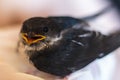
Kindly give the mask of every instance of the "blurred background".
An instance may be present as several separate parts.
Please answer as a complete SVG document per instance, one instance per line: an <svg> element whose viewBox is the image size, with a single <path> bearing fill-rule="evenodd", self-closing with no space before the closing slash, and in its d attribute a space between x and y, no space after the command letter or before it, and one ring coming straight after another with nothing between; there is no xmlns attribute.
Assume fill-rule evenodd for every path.
<svg viewBox="0 0 120 80"><path fill-rule="evenodd" d="M79 18L95 14L95 13L99 12L105 8L112 4L113 7L117 9L118 9L120 2L120 0L23 0L0 0L0 28L6 25L18 24L24 21L25 19L36 16L44 16L42 17L51 16L59 16L64 15L62 16L68 15L66 16L71 16ZM117 12L114 8L114 11L112 10L109 11L107 15L110 15L112 18L114 20L109 23L118 21L117 20L116 17L118 18L118 14L114 12ZM102 21L99 21L101 25L103 24L106 19L104 21L102 18ZM108 16L107 19L109 20ZM103 16L102 14L101 18ZM116 24L115 22L114 24Z"/></svg>
<svg viewBox="0 0 120 80"><path fill-rule="evenodd" d="M107 35L111 33L115 32L118 30L120 30L120 0L0 0L0 57L1 55L3 60L11 64L16 66L17 69L24 72L29 68L26 67L22 65L26 64L20 60L17 60L16 56L13 54L15 54L15 50L17 43L19 32L23 21L29 18L38 16L42 17L53 16L71 16L77 18L82 18L84 17L93 15L100 12L105 9L106 12L102 14L98 17L94 19L88 21L89 25L90 23L91 28L104 34ZM118 79L113 79L116 80L120 80L120 78ZM106 10L106 7L110 7L109 9L107 8Z"/></svg>

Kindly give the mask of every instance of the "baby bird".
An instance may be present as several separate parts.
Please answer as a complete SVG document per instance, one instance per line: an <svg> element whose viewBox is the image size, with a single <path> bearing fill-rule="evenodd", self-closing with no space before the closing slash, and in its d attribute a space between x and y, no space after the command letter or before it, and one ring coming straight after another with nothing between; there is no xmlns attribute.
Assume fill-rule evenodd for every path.
<svg viewBox="0 0 120 80"><path fill-rule="evenodd" d="M25 53L24 53L37 69L44 72L52 74L57 76L64 77L86 66L93 61L98 58L100 58L106 55L120 46L120 33L117 33L109 35L110 36L103 35L99 32L91 31L89 30L90 26L84 21L83 20L70 17L63 16L59 17L49 17L45 18L41 17L34 17L29 19L24 22L20 32L20 39L19 43L22 44ZM20 48L21 44L17 47Z"/></svg>

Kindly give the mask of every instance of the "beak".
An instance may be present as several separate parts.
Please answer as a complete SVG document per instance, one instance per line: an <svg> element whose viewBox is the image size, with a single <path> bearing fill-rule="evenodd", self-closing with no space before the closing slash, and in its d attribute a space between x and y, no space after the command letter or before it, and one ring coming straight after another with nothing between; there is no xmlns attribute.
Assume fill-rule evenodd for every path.
<svg viewBox="0 0 120 80"><path fill-rule="evenodd" d="M30 39L26 33L21 33L22 38L28 45L29 43L29 45L37 42L45 39L46 37L47 36L39 35L35 35L34 37L30 37Z"/></svg>

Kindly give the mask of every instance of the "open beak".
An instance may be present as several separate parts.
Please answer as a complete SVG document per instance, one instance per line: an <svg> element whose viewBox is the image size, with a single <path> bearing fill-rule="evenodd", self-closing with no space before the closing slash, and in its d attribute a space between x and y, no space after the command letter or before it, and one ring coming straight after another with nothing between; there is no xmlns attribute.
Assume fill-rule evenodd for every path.
<svg viewBox="0 0 120 80"><path fill-rule="evenodd" d="M30 39L26 33L21 33L22 38L28 45L29 43L29 45L37 42L45 39L46 37L47 36L39 35L34 35L34 37L30 37Z"/></svg>

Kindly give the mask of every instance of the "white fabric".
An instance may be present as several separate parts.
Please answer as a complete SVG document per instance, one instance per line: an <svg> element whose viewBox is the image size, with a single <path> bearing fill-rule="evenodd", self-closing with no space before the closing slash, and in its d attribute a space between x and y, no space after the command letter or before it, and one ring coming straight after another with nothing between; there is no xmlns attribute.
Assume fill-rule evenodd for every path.
<svg viewBox="0 0 120 80"><path fill-rule="evenodd" d="M119 59L120 55L120 49L118 49L108 55L100 59L98 59L93 62L81 70L79 70L71 74L68 78L68 80L120 80L120 73L119 75L120 71L119 69L120 65L119 66L120 62L120 57Z"/></svg>

